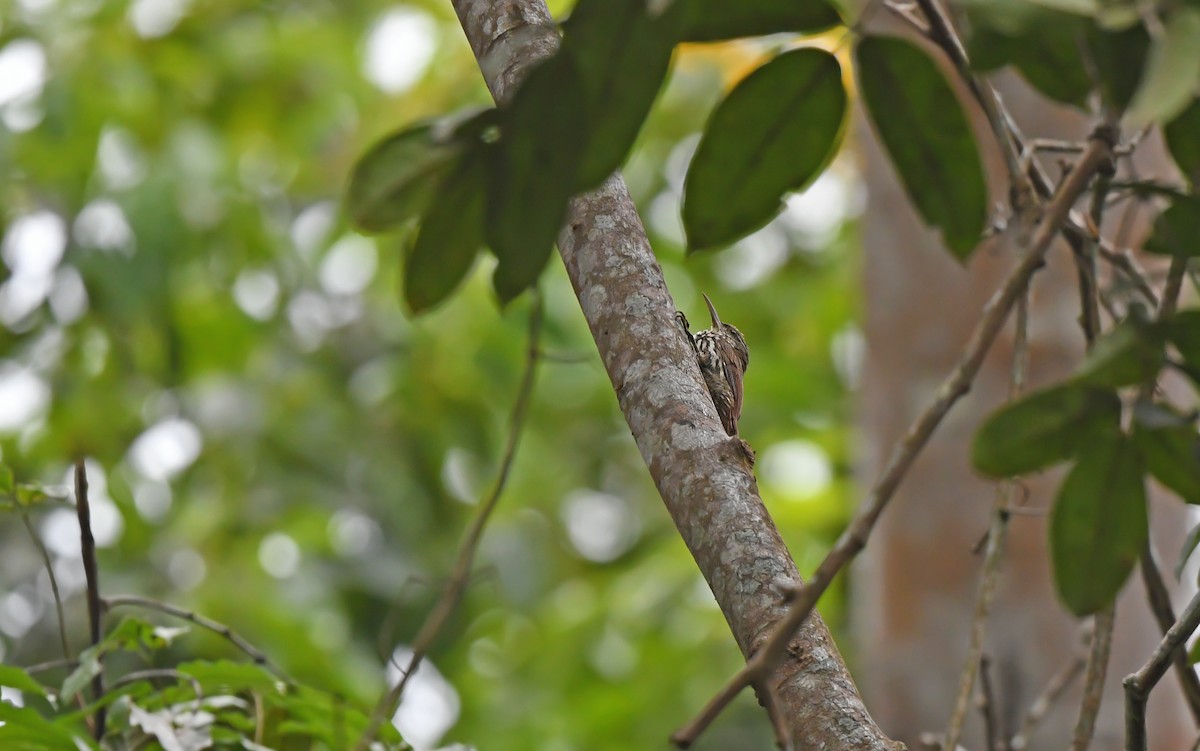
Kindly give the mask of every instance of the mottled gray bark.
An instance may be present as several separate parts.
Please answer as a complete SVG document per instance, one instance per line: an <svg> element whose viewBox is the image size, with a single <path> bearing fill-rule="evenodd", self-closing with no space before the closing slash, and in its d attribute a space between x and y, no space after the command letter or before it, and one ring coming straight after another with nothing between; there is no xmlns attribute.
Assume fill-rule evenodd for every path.
<svg viewBox="0 0 1200 751"><path fill-rule="evenodd" d="M559 243L561 255L630 429L668 510L714 594L744 655L750 655L762 644L783 612L779 585L799 581L797 570L762 502L738 443L725 434L685 339L674 322L675 307L623 180L615 174L598 190L573 200ZM894 749L896 745L880 732L868 714L823 621L811 618L792 641L789 657L778 668L771 682L776 688L778 704L798 748L836 750ZM542 0L452 0L487 83L498 102L507 101L530 66L558 47L558 33Z"/></svg>

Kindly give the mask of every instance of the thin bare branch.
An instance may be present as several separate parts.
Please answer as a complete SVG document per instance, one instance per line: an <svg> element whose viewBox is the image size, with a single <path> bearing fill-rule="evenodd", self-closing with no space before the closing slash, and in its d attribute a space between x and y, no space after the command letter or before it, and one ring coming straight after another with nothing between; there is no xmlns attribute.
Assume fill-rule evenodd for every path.
<svg viewBox="0 0 1200 751"><path fill-rule="evenodd" d="M970 698L976 679L976 668L982 669L986 662L984 651L987 620L996 589L1000 564L1002 559L1015 486L1011 481L1003 481L997 485L991 520L989 527L981 576L975 602L967 656L960 678L958 695L944 737L944 751L952 751L957 747L967 713ZM1028 350L1028 291L1018 299L1011 383L1009 393L1010 400L1018 398L1023 390Z"/></svg>
<svg viewBox="0 0 1200 751"><path fill-rule="evenodd" d="M1101 705L1105 678L1110 657L1115 605L1111 605L1093 615L1093 630L1084 679L1083 694L1078 719L1073 733L1070 751L1085 751L1090 745L1094 734L1095 724Z"/></svg>
<svg viewBox="0 0 1200 751"><path fill-rule="evenodd" d="M69 644L66 630L63 603L56 575L48 552L32 524L26 508L18 503L17 510L31 540L39 552L48 576L56 609L58 631L64 659L70 660L72 655Z"/></svg>
<svg viewBox="0 0 1200 751"><path fill-rule="evenodd" d="M1169 632L1176 619L1170 596L1158 565L1151 541L1148 538L1140 556L1140 569L1151 611L1164 635ZM1196 722L1200 725L1200 678L1190 663L1185 650L1178 647L1171 656L1186 702Z"/></svg>
<svg viewBox="0 0 1200 751"><path fill-rule="evenodd" d="M525 424L540 356L540 342L543 310L541 297L535 291L529 318L528 340L524 371L511 414L507 440L496 480L483 500L461 544L451 575L440 596L423 623L412 643L412 654L397 683L380 698L364 731L355 745L356 751L365 751L377 735L381 726L394 714L409 680L416 672L427 653L461 601L471 575L471 570L483 532L506 486Z"/></svg>
<svg viewBox="0 0 1200 751"><path fill-rule="evenodd" d="M984 724L986 745L987 751L1006 751L1006 747L1002 733L1000 732L996 698L990 671L990 658L985 654L980 657L979 669L980 681L980 692L978 705Z"/></svg>
<svg viewBox="0 0 1200 751"><path fill-rule="evenodd" d="M88 498L88 484L84 459L80 458L75 461L74 471L75 475L76 507L81 539L81 552L86 581L90 644L94 647L99 644L101 636L101 606L95 548L95 543L90 524L90 508ZM105 731L106 709L102 706L97 709L94 718L94 737L99 741L103 736ZM103 696L104 688L102 670L96 674L92 682L93 701L99 700Z"/></svg>
<svg viewBox="0 0 1200 751"><path fill-rule="evenodd" d="M270 670L282 680L291 683L290 678L262 652L226 625L189 610L148 598L131 595L120 595L102 599L104 612L121 607L130 607L159 612L187 621L214 633L228 641L236 648L251 658L254 663L262 665Z"/></svg>
<svg viewBox="0 0 1200 751"><path fill-rule="evenodd" d="M1070 662L1050 679L1043 691L1031 705L1009 745L1011 751L1025 751L1028 747L1028 740L1038 723L1044 718L1070 685L1081 675L1086 665L1086 659L1080 655L1075 655Z"/></svg>
<svg viewBox="0 0 1200 751"><path fill-rule="evenodd" d="M1197 593L1185 608L1180 618L1168 631L1149 659L1139 670L1125 678L1123 683L1126 694L1126 751L1145 751L1147 747L1146 720L1146 704L1149 694L1168 669L1174 652L1182 648L1186 641L1200 626L1200 593Z"/></svg>

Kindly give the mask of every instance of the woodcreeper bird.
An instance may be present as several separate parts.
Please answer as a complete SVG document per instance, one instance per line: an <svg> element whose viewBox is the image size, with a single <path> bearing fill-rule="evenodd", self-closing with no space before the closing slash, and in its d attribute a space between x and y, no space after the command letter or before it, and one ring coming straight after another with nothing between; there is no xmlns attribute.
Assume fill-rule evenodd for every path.
<svg viewBox="0 0 1200 751"><path fill-rule="evenodd" d="M703 295L711 317L712 327L692 335L687 319L681 311L676 313L677 319L684 331L696 355L700 369L725 431L732 437L738 437L738 422L741 414L743 401L743 380L749 361L749 351L745 338L735 326L721 322L715 307L707 295Z"/></svg>

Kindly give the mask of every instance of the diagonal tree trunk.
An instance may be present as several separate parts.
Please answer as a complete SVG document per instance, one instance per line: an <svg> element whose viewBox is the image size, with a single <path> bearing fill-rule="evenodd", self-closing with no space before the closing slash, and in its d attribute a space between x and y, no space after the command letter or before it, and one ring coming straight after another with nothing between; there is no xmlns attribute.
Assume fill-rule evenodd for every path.
<svg viewBox="0 0 1200 751"><path fill-rule="evenodd" d="M800 582L797 570L760 498L754 478L737 443L726 436L702 380L693 355L674 319L675 307L622 178L615 174L598 190L573 200L559 242L561 255L628 424L670 515L708 582L744 656L758 650L783 612L781 585ZM772 679L780 713L798 748L862 751L903 747L884 736L868 714L825 625L815 616L799 631ZM530 67L557 49L559 36L543 0L451 0L487 83L498 103L507 102Z"/></svg>

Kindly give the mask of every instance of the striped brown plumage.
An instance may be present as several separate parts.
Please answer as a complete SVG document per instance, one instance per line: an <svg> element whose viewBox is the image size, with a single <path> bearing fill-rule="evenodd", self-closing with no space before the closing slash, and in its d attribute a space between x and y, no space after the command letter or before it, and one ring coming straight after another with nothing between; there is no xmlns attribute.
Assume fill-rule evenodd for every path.
<svg viewBox="0 0 1200 751"><path fill-rule="evenodd" d="M681 312L676 315L695 352L700 369L725 431L731 436L738 436L738 423L742 411L744 375L748 367L749 353L745 338L737 328L730 324L722 323L710 299L704 294L712 322L712 327L692 335L686 318Z"/></svg>

